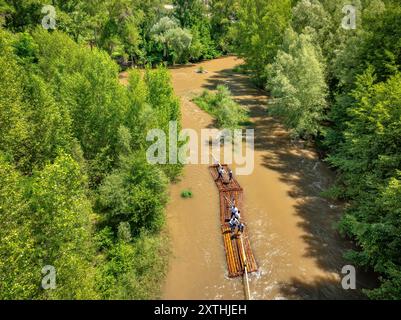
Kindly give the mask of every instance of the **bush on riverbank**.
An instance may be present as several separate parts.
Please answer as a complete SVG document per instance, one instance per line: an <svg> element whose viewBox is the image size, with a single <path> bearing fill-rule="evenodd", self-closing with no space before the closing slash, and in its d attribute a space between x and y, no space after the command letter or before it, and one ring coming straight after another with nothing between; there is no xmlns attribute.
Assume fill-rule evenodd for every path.
<svg viewBox="0 0 401 320"><path fill-rule="evenodd" d="M209 91L205 91L198 97L194 99L194 102L202 109L210 114L216 118L218 128L229 129L234 129L239 128L242 124L248 120L247 112L244 108L234 101L231 93L227 86L219 85L217 88L217 92L213 93Z"/></svg>

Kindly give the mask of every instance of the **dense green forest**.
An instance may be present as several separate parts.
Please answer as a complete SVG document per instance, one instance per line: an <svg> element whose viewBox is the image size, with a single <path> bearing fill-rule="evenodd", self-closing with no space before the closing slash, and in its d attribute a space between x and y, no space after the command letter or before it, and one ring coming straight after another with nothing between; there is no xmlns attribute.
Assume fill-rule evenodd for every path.
<svg viewBox="0 0 401 320"><path fill-rule="evenodd" d="M162 62L179 63L214 58L230 51L231 42L228 32L229 27L233 18L232 14L237 3L233 0L227 1L211 1L209 6L198 0L176 0L172 1L158 0L73 0L69 1L57 0L50 1L44 0L30 0L18 1L0 0L0 13L3 24L6 28L15 32L33 31L48 13L41 13L43 6L51 4L56 8L57 29L66 33L77 43L105 50L113 58L124 64L146 65L150 64L156 65ZM45 19L46 24L51 20Z"/></svg>
<svg viewBox="0 0 401 320"><path fill-rule="evenodd" d="M147 70L144 74L131 70L128 87L119 84L119 67L110 57L108 52L79 43L62 31L47 31L42 28L18 24L31 12L16 6L6 18L6 27L0 30L0 206L0 297L4 299L83 299L94 298L117 299L141 299L156 297L166 263L165 237L162 232L168 181L176 178L180 171L180 165L150 166L145 159L146 132L152 128L167 128L169 120L180 120L179 100L174 96L167 70L162 67ZM57 290L44 291L40 288L41 270L44 265L53 265L57 271ZM31 1L32 9L39 5Z"/></svg>
<svg viewBox="0 0 401 320"><path fill-rule="evenodd" d="M180 119L180 104L174 94L166 65L199 61L233 53L246 60L244 69L271 97L269 114L280 118L294 136L314 143L337 174L337 184L325 195L344 200L348 205L339 226L341 233L356 244L356 249L345 254L350 262L379 274L381 282L379 288L365 292L371 299L401 299L401 6L398 0L173 0L92 0L50 1L56 9L56 30L43 28L43 6L50 3L46 0L0 0L0 299L144 299L158 297L168 254L163 226L168 184L180 176L181 165L153 166L146 161L146 133L153 128L168 129L168 121ZM41 290L42 268L52 264L57 270L57 290ZM205 107L236 104L222 86L220 95L204 94ZM356 29L344 29L341 24L344 17L343 6L352 3L356 8ZM128 86L121 86L118 76L121 69L132 65L142 67L145 71L130 70ZM221 108L220 114L233 112L230 108Z"/></svg>
<svg viewBox="0 0 401 320"><path fill-rule="evenodd" d="M0 219L2 240L0 248L1 297L25 299L40 298L144 298L152 296L153 282L159 279L158 273L163 272L160 250L164 250L160 233L163 223L163 208L167 200L166 189L169 179L174 179L181 169L177 166L155 167L148 165L145 156L146 140L144 135L148 129L155 127L167 128L168 121L179 119L179 103L172 91L167 70L163 68L148 70L144 76L133 70L127 89L119 84L117 66L107 54L97 49L93 50L77 44L65 34L37 29L31 33L12 34L2 29L0 44L0 91L1 155L0 159L1 211ZM39 290L40 269L46 265L53 265L58 271L58 291Z"/></svg>
<svg viewBox="0 0 401 320"><path fill-rule="evenodd" d="M146 151L150 143L146 141L146 133L155 127L168 131L169 121L180 121L180 104L173 92L169 74L164 65L214 58L227 53L231 44L227 29L232 24L228 14L236 2L214 1L210 7L199 1L173 1L173 7L160 0L97 0L51 1L54 11L41 9L50 3L46 0L30 0L18 1L0 0L0 275L0 299L147 299L157 297L165 274L168 254L168 240L164 230L164 208L168 200L167 185L179 177L182 165L153 166L146 161ZM57 291L41 289L42 268L47 265L54 266L57 271ZM119 71L131 65L145 67L144 72L130 69L128 86L119 83Z"/></svg>
<svg viewBox="0 0 401 320"><path fill-rule="evenodd" d="M372 299L401 299L401 82L401 3L397 0L357 0L353 1L319 0L243 0L237 14L238 22L233 29L233 38L238 40L235 46L238 54L246 60L249 72L254 75L256 83L267 89L273 99L269 113L278 116L295 136L314 142L326 155L326 160L338 173L337 185L326 194L333 197L343 199L349 204L339 227L344 236L355 241L358 250L347 252L346 256L351 262L368 270L373 270L380 275L381 286L366 293ZM346 14L342 11L344 4L353 4L356 9L356 28L348 30L342 27L342 21Z"/></svg>

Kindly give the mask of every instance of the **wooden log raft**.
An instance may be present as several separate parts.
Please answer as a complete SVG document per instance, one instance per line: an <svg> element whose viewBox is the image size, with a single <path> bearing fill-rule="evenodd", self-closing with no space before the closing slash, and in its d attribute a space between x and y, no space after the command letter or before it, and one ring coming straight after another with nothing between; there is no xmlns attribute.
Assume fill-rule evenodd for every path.
<svg viewBox="0 0 401 320"><path fill-rule="evenodd" d="M246 225L245 220L243 204L243 190L235 178L229 183L227 173L224 180L218 179L218 165L213 165L209 169L219 191L220 203L220 220L227 263L229 277L238 277L243 275L245 271L244 261L247 261L247 272L249 273L256 272L258 269L256 261L252 251L248 236L247 227L242 235L232 234L230 229L229 222L231 218L231 206L233 202L241 212L241 222ZM222 165L226 173L230 170L227 165ZM244 246L244 250L242 250L241 240L241 236ZM245 252L246 260L244 254Z"/></svg>

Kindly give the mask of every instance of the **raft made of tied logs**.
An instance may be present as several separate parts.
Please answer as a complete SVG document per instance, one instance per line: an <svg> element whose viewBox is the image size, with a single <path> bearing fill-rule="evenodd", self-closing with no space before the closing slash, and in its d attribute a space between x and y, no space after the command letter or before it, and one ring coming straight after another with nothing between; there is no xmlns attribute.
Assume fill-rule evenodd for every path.
<svg viewBox="0 0 401 320"><path fill-rule="evenodd" d="M236 179L234 177L230 183L228 176L229 169L227 165L222 165L225 172L224 177L224 182L222 179L218 179L218 171L219 165L209 166L210 172L216 184L219 191L220 203L220 220L228 269L228 276L232 278L247 275L249 273L256 272L258 269L250 244L250 243L246 226L243 234L232 233L229 224L231 217L231 206L234 204L239 209L241 217L241 222L245 224L243 202L243 190Z"/></svg>

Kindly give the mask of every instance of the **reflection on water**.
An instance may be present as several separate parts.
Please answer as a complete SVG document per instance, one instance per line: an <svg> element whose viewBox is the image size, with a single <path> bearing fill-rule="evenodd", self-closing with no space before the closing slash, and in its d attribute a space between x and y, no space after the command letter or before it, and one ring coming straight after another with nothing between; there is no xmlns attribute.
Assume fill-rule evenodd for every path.
<svg viewBox="0 0 401 320"><path fill-rule="evenodd" d="M208 74L199 74L195 72L200 65L171 69L175 91L182 101L183 127L198 130L213 126L213 119L193 104L190 99L205 89L213 89L219 84L224 83L229 86L238 102L250 109L255 131L255 169L252 175L237 177L245 193L245 214L247 218L250 239L260 270L250 276L250 286L253 299L356 299L362 297L359 291L346 291L341 288L340 271L346 263L341 254L350 245L341 239L333 227L342 211L342 205L322 198L319 194L333 183L333 173L320 161L315 153L292 141L281 125L266 115L266 97L252 86L246 77L232 72L232 68L242 62L232 57L201 63ZM163 294L164 299L244 299L242 279L228 279L223 245L219 222L219 212L218 193L205 165L187 165L181 182L171 187L171 200L167 210L169 231L171 236L172 254ZM367 276L358 274L358 288L369 286L372 282ZM195 198L183 200L179 195L183 189L191 189Z"/></svg>

